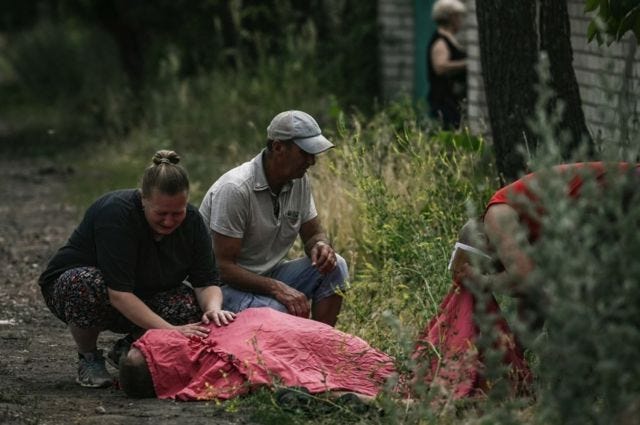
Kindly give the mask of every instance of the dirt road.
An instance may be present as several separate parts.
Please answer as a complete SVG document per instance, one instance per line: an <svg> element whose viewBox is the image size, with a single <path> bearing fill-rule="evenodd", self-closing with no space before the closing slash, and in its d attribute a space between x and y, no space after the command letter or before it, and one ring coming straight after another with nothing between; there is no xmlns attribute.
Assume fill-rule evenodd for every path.
<svg viewBox="0 0 640 425"><path fill-rule="evenodd" d="M0 163L0 308L0 424L120 424L135 425L152 423L156 425L182 423L191 425L208 424L249 424L248 413L230 413L212 403L179 403L156 400L133 400L126 398L122 391L115 389L83 389L75 383L77 358L72 340L64 325L49 312L41 298L37 280L49 257L66 240L77 221L78 212L64 202L65 182L74 177L72 170L49 163L23 160L13 161L2 159ZM108 333L101 337L100 346L107 349L118 336Z"/></svg>

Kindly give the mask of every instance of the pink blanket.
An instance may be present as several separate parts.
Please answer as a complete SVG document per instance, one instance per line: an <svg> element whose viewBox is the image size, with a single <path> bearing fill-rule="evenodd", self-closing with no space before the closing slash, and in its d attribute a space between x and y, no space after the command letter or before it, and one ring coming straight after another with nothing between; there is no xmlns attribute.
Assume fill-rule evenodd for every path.
<svg viewBox="0 0 640 425"><path fill-rule="evenodd" d="M176 331L158 330L149 330L133 345L141 350L148 363L158 398L184 400L227 399L247 392L257 387L278 385L306 387L312 394L332 390L347 390L369 395L377 394L386 378L394 372L393 359L370 346L360 338L344 333L322 323L289 315L267 308L252 308L239 313L232 324L222 327L211 326L211 332L206 339L189 339Z"/></svg>

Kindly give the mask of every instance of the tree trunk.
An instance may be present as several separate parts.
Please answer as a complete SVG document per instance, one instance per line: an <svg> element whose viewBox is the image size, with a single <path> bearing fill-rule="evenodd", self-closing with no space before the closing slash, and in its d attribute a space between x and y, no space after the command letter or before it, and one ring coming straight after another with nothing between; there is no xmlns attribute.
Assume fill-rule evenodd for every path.
<svg viewBox="0 0 640 425"><path fill-rule="evenodd" d="M476 4L482 69L490 122L492 129L497 168L505 182L516 180L525 169L525 159L519 150L523 148L533 150L536 146L536 139L526 123L527 119L533 115L536 97L534 86L537 79L535 68L537 57L536 5L534 0L520 1L517 6L512 0L477 0Z"/></svg>
<svg viewBox="0 0 640 425"><path fill-rule="evenodd" d="M589 144L589 153L593 150L591 138L587 128L581 102L579 88L572 65L573 59L573 52L571 44L569 19L566 1L560 0L541 0L540 15L540 34L541 44L540 49L547 52L549 60L549 69L551 76L550 84L556 95L549 107L551 111L561 99L565 106L561 120L561 129L567 136L558 141L561 145L564 159L569 159L573 151L583 142Z"/></svg>
<svg viewBox="0 0 640 425"><path fill-rule="evenodd" d="M476 0L476 10L479 28L479 39L483 76L497 166L502 178L507 181L512 181L525 171L526 158L518 151L523 148L532 153L536 151L538 141L526 121L534 115L536 97L535 84L538 79L535 69L541 49L546 51L549 59L550 83L555 95L548 106L552 110L562 101L564 108L559 127L563 157L567 160L582 142L589 143L588 155L593 152L593 143L586 126L578 85L572 65L573 57L570 34L569 19L566 0L524 0L517 2L506 0ZM535 7L539 1L540 15L539 21Z"/></svg>
<svg viewBox="0 0 640 425"><path fill-rule="evenodd" d="M143 26L137 26L131 16L136 16L132 12L128 10L127 6L123 1L107 1L97 2L93 12L96 20L99 24L113 39L118 50L122 66L129 79L133 92L139 94L142 90L144 83L145 72L144 51L144 43Z"/></svg>

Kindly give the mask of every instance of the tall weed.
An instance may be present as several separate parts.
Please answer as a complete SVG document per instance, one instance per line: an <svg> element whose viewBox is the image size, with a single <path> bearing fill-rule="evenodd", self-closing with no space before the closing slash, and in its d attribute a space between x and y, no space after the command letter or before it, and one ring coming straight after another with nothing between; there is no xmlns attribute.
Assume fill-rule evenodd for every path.
<svg viewBox="0 0 640 425"><path fill-rule="evenodd" d="M315 190L320 212L329 229L335 246L351 261L352 284L340 321L342 327L395 354L399 349L393 346L392 330L386 324L385 311L397 316L402 324L411 325L415 331L436 313L438 304L451 282L445 267L459 227L464 223L468 208L496 187L491 177L492 164L486 162L481 150L468 150L441 143L438 138L429 136L418 124L418 119L408 103L392 105L389 109L403 108L402 119L393 119L387 110L381 111L368 121L356 116L351 117L339 116L335 150L321 160L329 162L315 170Z"/></svg>

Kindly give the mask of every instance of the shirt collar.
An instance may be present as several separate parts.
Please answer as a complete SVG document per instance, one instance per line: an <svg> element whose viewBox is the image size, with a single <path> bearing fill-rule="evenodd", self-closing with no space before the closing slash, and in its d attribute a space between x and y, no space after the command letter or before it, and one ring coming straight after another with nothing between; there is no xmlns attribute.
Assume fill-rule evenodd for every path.
<svg viewBox="0 0 640 425"><path fill-rule="evenodd" d="M256 191L270 190L268 182L264 169L264 159L266 155L266 147L252 160L253 166L253 190ZM292 181L288 181L282 188L280 193L285 192L289 190L292 186Z"/></svg>

